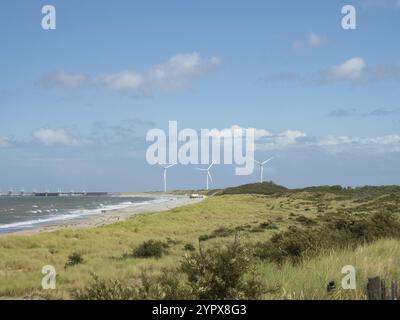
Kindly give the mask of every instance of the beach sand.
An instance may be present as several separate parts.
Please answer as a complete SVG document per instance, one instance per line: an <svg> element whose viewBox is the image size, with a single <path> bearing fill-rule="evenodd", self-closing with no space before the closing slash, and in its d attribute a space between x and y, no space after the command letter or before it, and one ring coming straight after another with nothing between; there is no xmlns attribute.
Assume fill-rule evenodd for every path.
<svg viewBox="0 0 400 320"><path fill-rule="evenodd" d="M92 228L119 222L123 221L134 215L167 211L171 209L191 204L197 203L203 200L205 198L191 199L187 196L169 195L154 195L148 194L144 195L136 194L133 196L153 197L159 199L165 199L166 201L158 203L157 202L153 203L152 202L141 204L132 205L123 209L111 210L106 211L102 214L83 217L75 220L61 221L50 224L43 225L33 229L4 234L0 234L0 237L4 237L16 235L31 235L46 232L52 232L60 230L77 229Z"/></svg>

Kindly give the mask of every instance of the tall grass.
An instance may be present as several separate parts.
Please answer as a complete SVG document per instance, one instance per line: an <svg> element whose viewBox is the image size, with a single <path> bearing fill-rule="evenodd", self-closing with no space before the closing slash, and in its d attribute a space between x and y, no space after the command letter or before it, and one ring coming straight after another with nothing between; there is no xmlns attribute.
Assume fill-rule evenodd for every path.
<svg viewBox="0 0 400 320"><path fill-rule="evenodd" d="M311 259L307 259L296 265L287 262L280 266L269 263L260 263L259 269L266 283L278 288L280 291L272 295L267 295L266 299L366 299L366 286L368 277L380 276L390 281L394 280L399 281L400 277L400 240L378 240L380 241L353 249L331 250ZM341 272L342 268L347 265L351 265L356 268L357 290L341 290L341 280L344 276ZM331 293L327 293L326 286L332 279L336 284L338 288Z"/></svg>
<svg viewBox="0 0 400 320"><path fill-rule="evenodd" d="M0 237L0 297L49 298L69 299L74 290L81 289L92 282L92 273L105 280L119 280L123 282L139 279L144 269L153 276L161 275L164 269L172 269L182 260L182 256L186 253L185 245L190 243L196 246L201 235L213 235L210 239L203 243L205 247L218 246L232 240L237 230L241 230L243 241L251 245L267 241L278 233L284 232L295 226L305 231L310 226L301 222L307 219L297 217L303 216L314 221L319 225L332 218L338 213L367 216L383 205L397 205L392 198L384 198L380 193L372 200L368 196L366 202L356 202L349 198L337 199L334 194L324 194L314 199L311 193L302 192L285 195L226 195L210 198L198 204L173 209L167 212L134 216L127 221L97 228L76 230L65 230L28 236L14 236ZM317 257L301 262L295 266L285 262L281 267L273 263L261 262L257 266L270 290L264 297L269 299L296 298L364 298L362 287L368 275L377 275L396 278L400 276L398 269L400 252L400 242L395 240L385 240L355 249L346 249L320 253ZM342 265L353 264L360 270L360 289L352 293L336 291L330 295L326 295L326 283L333 279L340 283ZM121 259L148 240L160 241L168 244L168 253L160 257ZM54 265L57 272L57 290L43 291L41 287L42 276L41 271L44 265ZM77 251L83 257L85 262L63 269L70 256ZM272 224L275 228L261 228L259 227ZM235 230L235 232L221 232L221 230Z"/></svg>

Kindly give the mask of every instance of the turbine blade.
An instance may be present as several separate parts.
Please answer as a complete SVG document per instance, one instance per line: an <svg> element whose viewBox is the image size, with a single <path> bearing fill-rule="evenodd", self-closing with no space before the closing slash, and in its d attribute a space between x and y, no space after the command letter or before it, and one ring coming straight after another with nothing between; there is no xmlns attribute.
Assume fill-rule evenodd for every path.
<svg viewBox="0 0 400 320"><path fill-rule="evenodd" d="M262 161L262 165L264 165L273 160L273 158L271 158L267 160L263 162Z"/></svg>
<svg viewBox="0 0 400 320"><path fill-rule="evenodd" d="M214 166L214 162L212 162L210 166L209 166L207 170L209 170Z"/></svg>
<svg viewBox="0 0 400 320"><path fill-rule="evenodd" d="M207 171L207 174L211 182L212 184L213 182L213 180L211 175L209 171Z"/></svg>

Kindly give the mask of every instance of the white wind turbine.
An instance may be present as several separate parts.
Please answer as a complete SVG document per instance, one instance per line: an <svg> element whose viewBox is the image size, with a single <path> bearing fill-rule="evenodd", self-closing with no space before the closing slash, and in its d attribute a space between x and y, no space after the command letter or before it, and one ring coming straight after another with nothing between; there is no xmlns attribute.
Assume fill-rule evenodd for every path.
<svg viewBox="0 0 400 320"><path fill-rule="evenodd" d="M176 166L176 164L166 165L161 165L160 163L160 165L164 170L164 176L163 174L164 182L164 191L166 194L167 190L167 170L172 167Z"/></svg>
<svg viewBox="0 0 400 320"><path fill-rule="evenodd" d="M256 164L258 164L260 167L260 183L263 183L264 170L264 166L268 163L274 159L272 158L269 159L262 162L260 162L256 160L254 160Z"/></svg>
<svg viewBox="0 0 400 320"><path fill-rule="evenodd" d="M212 184L213 182L212 177L210 171L210 169L214 166L214 162L212 162L210 166L206 169L202 168L198 168L195 170L206 172L206 190L209 190L209 180L210 180Z"/></svg>

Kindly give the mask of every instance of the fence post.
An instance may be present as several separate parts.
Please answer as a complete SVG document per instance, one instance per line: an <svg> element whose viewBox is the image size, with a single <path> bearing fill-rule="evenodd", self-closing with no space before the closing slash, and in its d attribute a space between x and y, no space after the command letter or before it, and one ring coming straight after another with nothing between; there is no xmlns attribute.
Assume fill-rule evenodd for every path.
<svg viewBox="0 0 400 320"><path fill-rule="evenodd" d="M371 300L382 300L382 286L380 277L376 277L374 278L368 278L367 290L368 292L368 299Z"/></svg>
<svg viewBox="0 0 400 320"><path fill-rule="evenodd" d="M398 285L396 281L394 281L392 282L391 293L391 300L398 300Z"/></svg>
<svg viewBox="0 0 400 320"><path fill-rule="evenodd" d="M385 280L384 280L379 277L376 277L372 278L368 278L367 290L368 294L368 299L371 300L398 300L398 285L396 281L393 281L390 287L387 287L386 284Z"/></svg>
<svg viewBox="0 0 400 320"><path fill-rule="evenodd" d="M387 298L387 292L386 283L384 279L381 279L381 299L379 300L386 300Z"/></svg>

